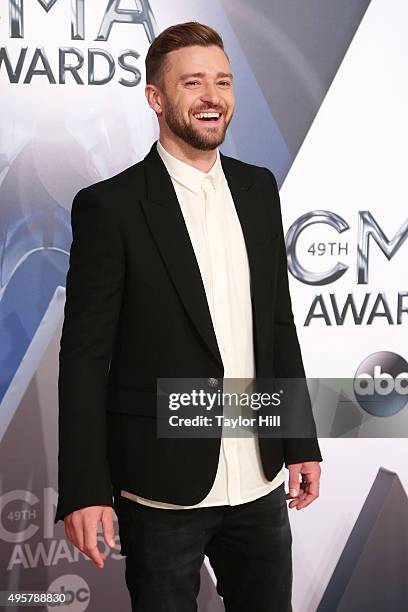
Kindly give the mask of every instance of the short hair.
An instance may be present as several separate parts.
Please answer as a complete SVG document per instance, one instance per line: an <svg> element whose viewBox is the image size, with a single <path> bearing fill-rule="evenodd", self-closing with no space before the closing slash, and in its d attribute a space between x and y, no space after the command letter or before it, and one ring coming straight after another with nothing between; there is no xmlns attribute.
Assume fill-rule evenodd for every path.
<svg viewBox="0 0 408 612"><path fill-rule="evenodd" d="M221 36L212 27L193 21L170 26L163 31L152 41L145 59L146 73L146 82L161 87L163 82L163 69L166 59L166 55L172 51L181 48L196 45L206 47L215 45L222 49L228 59Z"/></svg>

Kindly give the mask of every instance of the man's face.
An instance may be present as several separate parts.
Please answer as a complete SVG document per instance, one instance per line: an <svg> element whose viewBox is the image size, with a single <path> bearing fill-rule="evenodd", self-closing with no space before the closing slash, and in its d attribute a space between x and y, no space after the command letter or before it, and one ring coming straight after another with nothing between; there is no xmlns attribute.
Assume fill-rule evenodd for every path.
<svg viewBox="0 0 408 612"><path fill-rule="evenodd" d="M227 128L232 118L234 107L234 99L231 66L223 50L214 45L209 47L193 46L183 48L170 52L167 56L163 71L162 86L160 93L163 113L162 118L172 132L192 147L202 150L213 150L224 141ZM218 113L219 117L209 118L201 118L196 115L202 112Z"/></svg>

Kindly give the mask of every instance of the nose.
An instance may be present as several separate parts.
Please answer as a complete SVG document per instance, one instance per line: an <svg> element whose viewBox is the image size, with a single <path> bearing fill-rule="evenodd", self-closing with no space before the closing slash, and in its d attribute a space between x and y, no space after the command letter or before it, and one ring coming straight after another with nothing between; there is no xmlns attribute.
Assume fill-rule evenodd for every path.
<svg viewBox="0 0 408 612"><path fill-rule="evenodd" d="M202 93L201 98L202 100L211 104L215 106L219 103L220 99L219 93L217 89L215 84L211 83L207 83L203 92Z"/></svg>

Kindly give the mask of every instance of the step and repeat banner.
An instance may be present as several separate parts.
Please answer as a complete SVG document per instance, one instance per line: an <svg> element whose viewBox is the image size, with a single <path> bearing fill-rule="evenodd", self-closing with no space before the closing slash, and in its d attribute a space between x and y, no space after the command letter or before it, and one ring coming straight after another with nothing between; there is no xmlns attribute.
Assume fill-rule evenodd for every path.
<svg viewBox="0 0 408 612"><path fill-rule="evenodd" d="M273 170L280 187L294 313L308 377L321 380L315 392L330 395L330 424L321 435L322 475L320 499L300 513L290 511L294 563L293 612L406 611L408 547L408 479L407 426L408 376L407 193L406 173L407 113L408 4L402 0L304 1L184 0L163 1L1 0L0 17L0 590L54 590L67 595L66 609L73 612L130 609L116 527L117 550L106 549L101 531L97 538L109 557L102 572L65 538L63 522L53 525L57 498L58 355L71 239L70 212L73 196L85 186L111 176L142 159L158 136L157 119L145 101L144 59L151 40L171 24L193 20L211 25L222 35L234 74L236 110L221 150L226 154ZM215 589L213 570L206 558L201 572L200 611L217 612L225 608ZM337 393L335 401L323 379L352 379L354 394Z"/></svg>

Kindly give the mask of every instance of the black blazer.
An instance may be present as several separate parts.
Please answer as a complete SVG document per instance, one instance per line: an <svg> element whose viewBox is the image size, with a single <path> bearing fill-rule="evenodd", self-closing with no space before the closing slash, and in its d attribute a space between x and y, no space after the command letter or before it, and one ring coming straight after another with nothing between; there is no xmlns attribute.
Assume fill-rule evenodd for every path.
<svg viewBox="0 0 408 612"><path fill-rule="evenodd" d="M93 505L113 505L113 497L121 488L148 498L181 505L192 505L201 501L210 491L216 475L221 438L165 439L156 435L156 381L157 377L216 378L222 385L223 367L198 265L173 185L154 143L146 158L116 175L81 190L74 198L71 215L73 236L66 287L65 315L60 346L58 387L59 409L58 501L55 522L77 509ZM269 170L221 154L221 162L241 223L249 260L253 311L255 364L258 377L304 377L302 359L294 323L288 286L287 263L277 182ZM281 439L259 438L261 457L265 476L271 481L284 464L322 459L316 438ZM312 415L307 401L302 409Z"/></svg>

